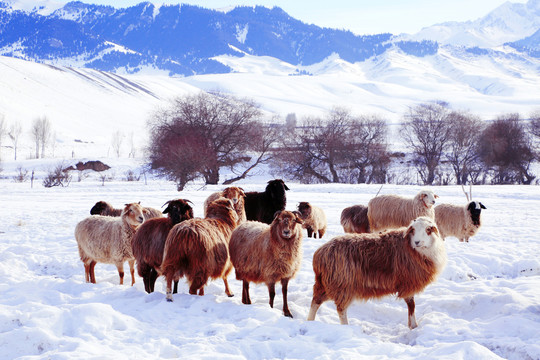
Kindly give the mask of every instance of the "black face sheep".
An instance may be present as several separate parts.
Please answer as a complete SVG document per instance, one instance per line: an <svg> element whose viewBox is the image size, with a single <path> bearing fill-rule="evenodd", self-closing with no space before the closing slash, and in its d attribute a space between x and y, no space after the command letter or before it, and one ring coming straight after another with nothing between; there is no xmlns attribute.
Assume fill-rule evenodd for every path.
<svg viewBox="0 0 540 360"><path fill-rule="evenodd" d="M91 208L90 213L92 215L113 216L120 216L123 210L115 208L109 203L105 201L99 201ZM143 207L143 212L145 220L148 220L152 218L159 217L164 217L161 211L157 209L149 207Z"/></svg>
<svg viewBox="0 0 540 360"><path fill-rule="evenodd" d="M401 228L399 227L407 226L410 222L418 217L423 216L434 218L434 213L433 206L438 196L429 190L422 190L413 198L406 198L396 195L384 195L378 196L370 200L368 204L368 219L371 232L378 232L383 230Z"/></svg>
<svg viewBox="0 0 540 360"><path fill-rule="evenodd" d="M313 238L322 238L326 231L327 227L327 222L326 215L322 209L307 202L300 202L298 206L298 210L304 222L303 227L307 230L307 234L310 239L313 235Z"/></svg>
<svg viewBox="0 0 540 360"><path fill-rule="evenodd" d="M275 283L281 280L283 299L283 311L285 316L292 317L288 307L287 298L288 281L299 271L302 255L301 249L302 235L302 220L297 212L281 211L275 217L271 225L253 221L249 221L240 225L232 234L229 246L231 259L236 271L236 278L243 281L242 303L251 304L249 293L249 282L264 283L268 286L271 307L273 307L275 292Z"/></svg>
<svg viewBox="0 0 540 360"><path fill-rule="evenodd" d="M322 303L327 300L334 300L341 324L348 324L347 309L354 299L365 300L395 294L400 298L404 299L408 306L408 326L412 329L416 327L414 295L422 291L429 283L433 282L445 266L447 258L443 241L439 235L434 220L426 217L421 217L411 222L408 227L375 234L351 234L335 237L315 251L313 258L313 267L315 274L315 282L308 320L314 320L317 311Z"/></svg>
<svg viewBox="0 0 540 360"><path fill-rule="evenodd" d="M177 199L166 202L167 207L162 212L169 215L166 217L154 218L144 222L137 230L132 242L132 246L133 254L136 260L138 273L143 279L146 292L149 293L153 292L156 279L160 274L160 268L163 258L164 247L167 236L169 232L174 225L186 220L193 218L193 208L188 204L189 200L181 199ZM175 281L173 293L177 292L178 281Z"/></svg>
<svg viewBox="0 0 540 360"><path fill-rule="evenodd" d="M123 270L123 265L126 260L129 263L132 280L132 286L135 282L134 273L134 264L135 260L132 251L132 240L138 226L144 222L143 209L138 203L132 203L125 206L120 217L114 217L97 215L93 215L81 221L76 225L75 232L75 236L78 246L80 257L84 264L86 281L95 283L94 268L97 262L112 264L116 265L120 278L120 284L123 284L124 271Z"/></svg>
<svg viewBox="0 0 540 360"><path fill-rule="evenodd" d="M244 199L246 195L245 194L242 188L233 186L225 188L223 191L216 192L212 194L205 200L204 205L204 216L206 217L207 213L207 209L209 204L220 197L223 197L231 200L233 203L238 216L238 224L242 223L246 221L245 203Z"/></svg>
<svg viewBox="0 0 540 360"><path fill-rule="evenodd" d="M245 199L245 208L247 220L259 221L267 224L271 224L274 218L275 212L284 210L286 206L286 195L285 191L289 189L281 179L277 179L269 181L264 192L247 192Z"/></svg>
<svg viewBox="0 0 540 360"><path fill-rule="evenodd" d="M230 199L220 198L211 203L208 207L208 213L206 219L196 218L184 221L176 225L170 230L165 243L163 260L160 271L165 275L167 284L167 301L173 301L171 289L172 282L185 275L190 286L189 293L203 295L205 285L209 279L223 278L227 296L234 296L229 288L227 278L233 268L230 261L228 247L231 234L237 223L237 215Z"/></svg>
<svg viewBox="0 0 540 360"><path fill-rule="evenodd" d="M435 207L435 220L439 229L442 238L444 239L449 236L456 236L461 242L465 241L468 242L470 237L475 236L481 225L481 211L486 208L483 204L477 201L470 201L467 205L463 206L448 204L441 204Z"/></svg>
<svg viewBox="0 0 540 360"><path fill-rule="evenodd" d="M354 205L343 209L341 215L340 222L343 228L346 233L370 233L370 228L367 214L368 210L368 207L363 205Z"/></svg>

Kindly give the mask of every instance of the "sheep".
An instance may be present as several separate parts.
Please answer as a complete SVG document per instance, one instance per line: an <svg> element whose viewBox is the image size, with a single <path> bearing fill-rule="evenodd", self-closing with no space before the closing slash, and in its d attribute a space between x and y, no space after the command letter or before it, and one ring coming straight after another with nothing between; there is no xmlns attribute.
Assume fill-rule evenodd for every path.
<svg viewBox="0 0 540 360"><path fill-rule="evenodd" d="M463 206L448 204L440 204L434 208L435 216L435 220L439 229L441 237L444 239L449 236L456 236L461 242L465 241L468 242L470 237L475 236L481 225L481 210L486 208L483 204L477 201L470 201L467 205Z"/></svg>
<svg viewBox="0 0 540 360"><path fill-rule="evenodd" d="M123 210L115 208L109 203L105 201L99 201L91 208L90 213L91 215L116 216L120 216ZM144 216L145 220L147 220L158 217L164 217L161 211L157 209L149 207L143 207Z"/></svg>
<svg viewBox="0 0 540 360"><path fill-rule="evenodd" d="M302 239L302 220L299 213L287 211L279 211L270 225L254 221L248 221L242 224L234 230L230 240L229 249L232 263L235 269L236 279L243 281L242 304L251 304L249 293L249 282L266 283L269 293L269 304L273 308L275 293L275 283L281 280L283 300L283 314L288 317L293 317L288 307L287 296L288 282L299 271L302 255L301 247Z"/></svg>
<svg viewBox="0 0 540 360"><path fill-rule="evenodd" d="M383 195L373 198L369 201L367 214L371 232L378 232L382 230L394 229L406 226L414 219L421 216L426 216L434 219L434 213L433 206L438 196L429 190L422 190L413 198L406 198L396 195Z"/></svg>
<svg viewBox="0 0 540 360"><path fill-rule="evenodd" d="M167 236L169 232L174 225L186 220L193 218L193 208L188 204L189 200L183 199L177 199L166 202L167 207L162 211L169 216L165 217L154 218L144 222L137 230L132 242L132 246L133 254L136 260L138 273L143 279L146 293L153 293L155 282L160 273L160 268L163 258L164 247ZM177 293L178 281L175 281L173 293Z"/></svg>
<svg viewBox="0 0 540 360"><path fill-rule="evenodd" d="M313 238L322 238L326 231L327 227L327 222L326 215L322 209L316 206L312 205L308 202L300 202L298 205L298 210L301 215L302 220L304 221L303 228L307 229L307 234L310 239L313 236Z"/></svg>
<svg viewBox="0 0 540 360"><path fill-rule="evenodd" d="M220 197L223 197L229 199L233 202L235 209L238 215L238 225L246 221L246 215L244 203L245 194L242 188L233 186L226 188L222 191L212 193L204 202L204 216L208 215L207 214L207 209L209 204L213 201Z"/></svg>
<svg viewBox="0 0 540 360"><path fill-rule="evenodd" d="M343 209L341 215L340 222L343 228L346 233L369 233L370 229L369 222L367 214L368 210L368 207L363 205L354 205Z"/></svg>
<svg viewBox="0 0 540 360"><path fill-rule="evenodd" d="M223 279L226 294L231 298L233 294L229 287L227 278L232 270L232 265L230 261L228 247L231 234L237 223L238 219L233 203L229 199L219 198L208 205L208 214L204 219L198 218L187 220L173 226L169 233L165 242L163 261L161 265L161 272L166 276L166 298L169 303L173 301L171 289L172 279L176 280L185 275L189 284L189 294L195 294L204 295L204 288L209 278L215 279L219 277Z"/></svg>
<svg viewBox="0 0 540 360"><path fill-rule="evenodd" d="M86 282L96 283L95 278L94 268L97 262L112 264L116 265L120 278L120 284L122 285L124 276L123 265L125 261L128 261L132 280L131 286L135 283L134 270L134 265L135 259L132 252L132 240L137 228L144 222L143 209L138 203L125 204L125 206L120 217L113 217L97 215L92 215L81 221L76 225L75 234L81 260L84 262Z"/></svg>
<svg viewBox="0 0 540 360"><path fill-rule="evenodd" d="M405 300L408 307L408 325L410 329L416 328L414 295L420 292L439 275L446 264L447 259L446 250L435 223L430 217L419 217L411 222L408 228L402 228L376 234L347 234L335 237L315 251L313 258L313 269L315 273L315 281L312 300L308 320L313 321L318 309L325 300L334 300L341 324L348 324L347 309L354 299L367 300L393 294Z"/></svg>
<svg viewBox="0 0 540 360"><path fill-rule="evenodd" d="M272 223L274 215L277 211L281 211L285 209L286 205L286 196L285 191L289 189L281 179L269 180L264 192L247 192L245 199L245 208L247 220L259 221L268 224Z"/></svg>

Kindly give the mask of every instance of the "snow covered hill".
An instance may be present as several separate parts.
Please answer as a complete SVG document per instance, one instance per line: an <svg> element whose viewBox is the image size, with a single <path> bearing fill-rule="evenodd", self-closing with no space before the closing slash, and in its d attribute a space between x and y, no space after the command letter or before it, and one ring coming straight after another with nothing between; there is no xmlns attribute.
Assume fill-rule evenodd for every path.
<svg viewBox="0 0 540 360"><path fill-rule="evenodd" d="M489 48L499 46L505 43L519 40L529 36L536 32L540 27L540 0L530 0L524 4L507 2L495 9L485 16L474 21L460 22L448 22L434 25L423 29L418 33L411 35L404 35L403 38L416 41L425 40L431 40L436 41L442 44L450 44L460 46Z"/></svg>

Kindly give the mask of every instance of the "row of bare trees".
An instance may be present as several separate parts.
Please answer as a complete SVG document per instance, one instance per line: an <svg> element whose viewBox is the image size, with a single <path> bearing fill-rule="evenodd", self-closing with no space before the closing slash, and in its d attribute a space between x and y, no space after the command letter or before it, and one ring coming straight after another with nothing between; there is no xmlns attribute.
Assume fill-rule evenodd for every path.
<svg viewBox="0 0 540 360"><path fill-rule="evenodd" d="M50 121L46 116L35 118L31 125L30 134L31 138L34 144L35 154L35 159L42 157L43 159L46 147L50 142L54 143L54 134L52 130L52 126ZM8 124L4 116L0 113L0 149L4 139L8 138L11 142L14 152L14 160L17 160L17 152L20 138L23 133L23 129L21 123L16 121Z"/></svg>
<svg viewBox="0 0 540 360"><path fill-rule="evenodd" d="M220 170L227 168L233 176L222 181L225 185L246 177L261 164L268 164L274 175L309 183L384 183L389 181L389 170L411 164L424 184L466 183L529 184L536 178L530 167L538 158L537 145L540 138L540 115L527 122L521 120L518 114L505 114L492 121L483 121L468 112L452 110L448 104L443 102L424 103L410 108L404 116L398 132L392 138L398 138L404 151L392 151L393 144L388 143L389 127L385 119L375 116L356 116L342 108L331 109L325 116L305 118L299 125L294 114L288 114L284 125L266 124L261 121L262 112L253 101L220 94L201 93L178 98L167 108L157 112L149 119L150 141L148 149L151 168L176 183L179 191L189 182L202 177L208 185L220 182Z"/></svg>

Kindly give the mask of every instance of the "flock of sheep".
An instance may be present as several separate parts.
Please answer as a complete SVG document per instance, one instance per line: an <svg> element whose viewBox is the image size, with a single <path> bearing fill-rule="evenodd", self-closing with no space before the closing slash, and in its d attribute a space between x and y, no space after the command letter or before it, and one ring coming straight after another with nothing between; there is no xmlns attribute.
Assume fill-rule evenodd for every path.
<svg viewBox="0 0 540 360"><path fill-rule="evenodd" d="M249 283L266 283L269 293L269 303L273 308L276 282L281 282L284 316L292 317L287 300L288 283L297 273L301 265L303 229L307 230L308 237L323 237L327 227L326 215L322 209L307 202L300 202L297 211L285 211L287 186L281 179L270 180L264 192L244 192L241 188L232 186L210 195L204 203L204 218L194 218L190 200L178 199L168 201L163 212L134 203L127 204L120 210L103 201L97 202L90 211L91 215L77 224L75 234L81 260L84 264L86 281L95 283L94 269L97 262L116 265L123 285L124 272L123 265L128 262L133 286L135 262L148 294L153 292L156 279L162 275L166 280L166 300L173 301L173 294L178 292L178 279L185 277L189 285L189 294L204 295L204 287L210 279L222 278L227 296L233 296L227 278L234 268L237 280L242 280L242 303L250 305ZM411 329L416 327L414 295L420 292L437 277L446 264L446 253L443 241L446 236L454 236L465 242L477 232L480 225L481 203L472 200L465 206L445 204L434 206L437 195L428 190L423 190L412 199L394 195L380 195L370 200L367 206L357 205L344 209L341 215L341 223L346 234L335 237L321 246L313 255L315 282L308 320L314 320L318 309L324 301L331 300L335 302L341 324L347 324L347 309L353 300L377 298L392 294L404 299L408 307L408 325Z"/></svg>

